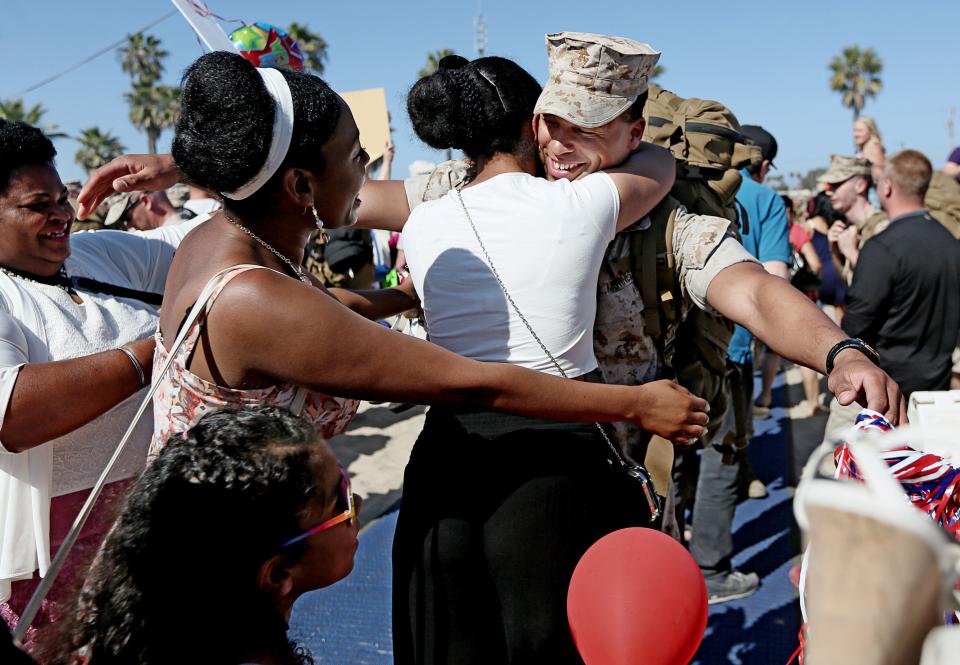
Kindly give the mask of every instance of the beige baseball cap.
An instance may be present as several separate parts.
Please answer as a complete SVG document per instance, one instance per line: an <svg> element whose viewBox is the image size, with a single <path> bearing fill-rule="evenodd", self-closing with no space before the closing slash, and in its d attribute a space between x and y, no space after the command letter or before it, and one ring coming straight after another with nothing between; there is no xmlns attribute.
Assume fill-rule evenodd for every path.
<svg viewBox="0 0 960 665"><path fill-rule="evenodd" d="M829 167L825 173L818 177L817 181L822 184L839 184L855 176L862 176L867 177L871 176L871 163L866 159L853 156L835 154L832 155Z"/></svg>
<svg viewBox="0 0 960 665"><path fill-rule="evenodd" d="M647 44L624 38L577 32L563 32L546 36L549 65L549 78L535 106L534 113L556 115L580 127L597 127L607 124L628 109L647 88L650 72L659 59L660 53Z"/></svg>
<svg viewBox="0 0 960 665"><path fill-rule="evenodd" d="M135 205L141 193L137 192L135 193L125 192L112 194L101 205L106 205L107 211L103 223L105 227L112 227L122 221L122 217Z"/></svg>

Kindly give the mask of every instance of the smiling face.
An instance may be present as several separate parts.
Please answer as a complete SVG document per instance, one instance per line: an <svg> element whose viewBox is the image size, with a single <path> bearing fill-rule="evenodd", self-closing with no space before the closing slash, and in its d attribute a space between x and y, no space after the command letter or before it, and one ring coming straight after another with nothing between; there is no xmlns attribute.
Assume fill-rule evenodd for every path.
<svg viewBox="0 0 960 665"><path fill-rule="evenodd" d="M620 164L639 146L644 128L644 120L628 121L622 115L605 125L594 128L582 128L556 115L537 115L534 119L540 152L547 178L551 180L576 178L602 169Z"/></svg>
<svg viewBox="0 0 960 665"><path fill-rule="evenodd" d="M74 213L68 201L68 194L53 164L24 166L14 172L7 187L0 191L0 265L41 276L54 276L70 254L69 235Z"/></svg>
<svg viewBox="0 0 960 665"><path fill-rule="evenodd" d="M335 129L331 137L324 145L321 151L324 161L324 170L316 179L316 190L320 193L315 198L314 203L317 213L327 228L337 228L353 225L357 220L357 210L360 204L358 195L366 177L366 167L369 161L369 156L359 141L359 132L349 107L340 98L340 115Z"/></svg>

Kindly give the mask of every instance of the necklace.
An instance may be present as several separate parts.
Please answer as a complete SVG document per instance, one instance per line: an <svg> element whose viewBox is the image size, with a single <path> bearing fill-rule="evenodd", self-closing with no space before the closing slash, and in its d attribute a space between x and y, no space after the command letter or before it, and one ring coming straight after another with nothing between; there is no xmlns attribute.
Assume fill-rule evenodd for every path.
<svg viewBox="0 0 960 665"><path fill-rule="evenodd" d="M300 266L296 264L245 226L234 219L224 211L223 214L227 221L232 224L245 233L269 251L290 267L300 281L307 285L311 284L309 279Z"/></svg>
<svg viewBox="0 0 960 665"><path fill-rule="evenodd" d="M0 264L0 272L9 276L33 283L50 286L54 286L63 290L68 293L72 293L73 287L72 281L68 276L64 266L60 267L59 271L56 275L48 277L43 277L5 267Z"/></svg>

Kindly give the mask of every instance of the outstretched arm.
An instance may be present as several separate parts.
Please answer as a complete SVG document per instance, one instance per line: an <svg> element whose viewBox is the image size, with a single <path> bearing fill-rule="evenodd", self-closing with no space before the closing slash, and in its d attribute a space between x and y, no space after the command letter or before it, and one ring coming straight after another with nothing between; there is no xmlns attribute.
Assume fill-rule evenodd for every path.
<svg viewBox="0 0 960 665"><path fill-rule="evenodd" d="M367 180L361 190L359 197L361 203L358 210L356 226L366 228L400 232L410 214L410 209L403 180Z"/></svg>
<svg viewBox="0 0 960 665"><path fill-rule="evenodd" d="M267 376L331 394L364 399L447 405L467 405L549 419L586 422L630 420L643 428L683 444L701 435L706 419L706 402L667 381L639 387L613 386L572 381L506 364L474 361L368 321L315 290L260 270L236 278L237 286L224 290L210 316L208 325L209 345L198 352L210 352L218 368L233 367L237 373L226 372L222 375L228 386L238 384L250 375ZM276 330L290 331L279 345L263 342L276 339ZM249 302L262 303L251 313ZM263 350L254 355L249 349Z"/></svg>
<svg viewBox="0 0 960 665"><path fill-rule="evenodd" d="M165 189L181 181L182 177L176 167L171 154L150 154L148 155L124 155L113 160L93 171L78 196L78 219L86 219L106 197L115 192L126 192L138 190L156 191Z"/></svg>
<svg viewBox="0 0 960 665"><path fill-rule="evenodd" d="M171 154L153 154L148 155L125 155L114 159L92 172L78 196L78 219L86 219L104 199L113 193L141 190L150 191L163 190L183 180L177 169ZM361 191L357 226L400 232L410 212L403 180L368 180Z"/></svg>
<svg viewBox="0 0 960 665"><path fill-rule="evenodd" d="M768 274L756 263L742 262L726 267L713 278L707 290L707 302L722 315L748 329L779 355L826 375L826 356L836 343L847 338L846 334L810 301L786 281ZM906 403L896 383L856 349L847 349L838 354L828 380L829 388L843 406L855 401L883 414L894 424L906 421Z"/></svg>

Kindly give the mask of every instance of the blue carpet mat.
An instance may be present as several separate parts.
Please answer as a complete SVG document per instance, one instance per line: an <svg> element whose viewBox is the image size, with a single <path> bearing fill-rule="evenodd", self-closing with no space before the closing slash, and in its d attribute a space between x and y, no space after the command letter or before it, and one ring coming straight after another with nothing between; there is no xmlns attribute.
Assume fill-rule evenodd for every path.
<svg viewBox="0 0 960 665"><path fill-rule="evenodd" d="M784 408L774 407L769 418L754 421L755 432L748 451L756 476L767 486L769 497L759 500L746 500L738 506L734 521L735 568L747 572L755 572L761 577L761 586L755 594L743 599L711 606L706 634L693 663L700 665L711 665L715 663L785 665L796 648L800 617L796 591L789 580L788 574L799 548L798 530L792 512L793 488L796 482L793 460L793 440L790 421ZM783 404L787 400L780 375L775 383L774 404Z"/></svg>
<svg viewBox="0 0 960 665"><path fill-rule="evenodd" d="M304 594L295 605L292 613L289 635L301 646L309 649L317 664L358 665L390 665L393 661L391 617L391 549L398 511L393 510L371 524L360 535L354 570L349 576L331 587Z"/></svg>
<svg viewBox="0 0 960 665"><path fill-rule="evenodd" d="M698 665L711 665L715 663L785 665L796 647L800 619L796 593L787 576L799 546L797 532L791 509L792 488L795 484L794 449L791 425L784 408L774 408L769 419L755 421L755 436L748 451L756 474L767 487L770 495L764 500L749 500L739 505L734 522L735 567L761 575L761 587L754 596L710 607L707 634L693 662ZM354 573L332 587L303 595L294 608L289 635L301 645L311 651L317 663L345 665L388 665L393 662L391 635L391 549L397 514L393 511L370 525L361 535ZM781 374L775 385L774 405L787 402Z"/></svg>

